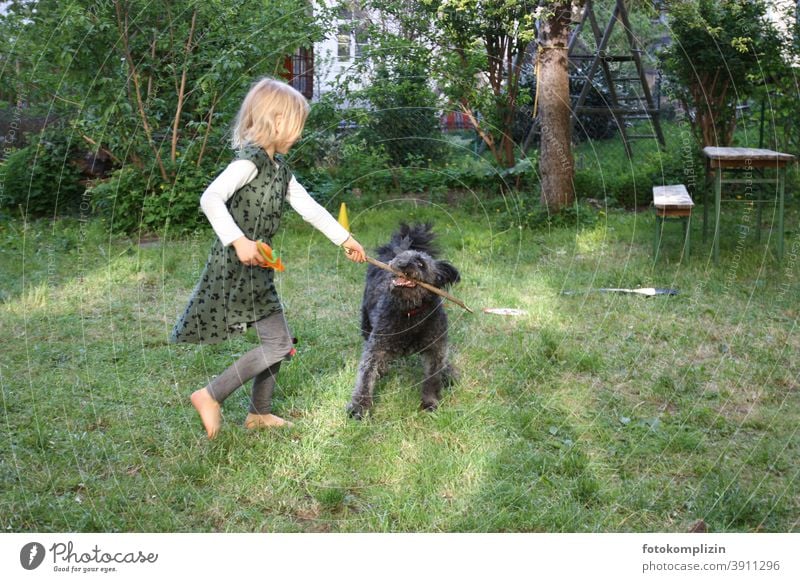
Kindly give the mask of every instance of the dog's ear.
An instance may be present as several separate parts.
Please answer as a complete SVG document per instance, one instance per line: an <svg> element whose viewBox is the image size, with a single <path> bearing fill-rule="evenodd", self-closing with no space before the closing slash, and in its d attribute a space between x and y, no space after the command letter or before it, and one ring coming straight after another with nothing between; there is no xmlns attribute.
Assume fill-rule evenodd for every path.
<svg viewBox="0 0 800 582"><path fill-rule="evenodd" d="M436 266L436 286L441 288L447 286L452 285L460 281L460 273L453 265L446 261L437 261Z"/></svg>

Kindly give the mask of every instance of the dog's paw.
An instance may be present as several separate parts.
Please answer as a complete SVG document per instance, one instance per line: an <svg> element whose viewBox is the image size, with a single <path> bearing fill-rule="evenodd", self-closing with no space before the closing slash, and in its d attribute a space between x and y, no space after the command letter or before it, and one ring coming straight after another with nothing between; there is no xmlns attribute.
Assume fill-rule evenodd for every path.
<svg viewBox="0 0 800 582"><path fill-rule="evenodd" d="M432 412L436 410L439 404L438 400L430 399L431 400L423 399L421 405L421 409L428 412Z"/></svg>
<svg viewBox="0 0 800 582"><path fill-rule="evenodd" d="M356 420L360 420L364 418L368 410L368 408L362 404L354 402L350 402L346 407L347 414L352 418Z"/></svg>

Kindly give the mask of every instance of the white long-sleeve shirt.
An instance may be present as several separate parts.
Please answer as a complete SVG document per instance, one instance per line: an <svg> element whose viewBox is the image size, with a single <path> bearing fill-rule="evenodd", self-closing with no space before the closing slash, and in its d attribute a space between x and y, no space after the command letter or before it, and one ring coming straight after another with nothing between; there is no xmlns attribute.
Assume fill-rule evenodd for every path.
<svg viewBox="0 0 800 582"><path fill-rule="evenodd" d="M226 203L237 190L254 179L258 172L257 166L249 160L232 161L223 171L207 188L201 196L200 203L202 209L213 229L224 246L229 245L244 234L228 211ZM298 214L323 234L336 245L340 245L346 241L349 236L348 231L337 222L329 212L312 198L301 184L300 185L293 176L288 187L287 201Z"/></svg>

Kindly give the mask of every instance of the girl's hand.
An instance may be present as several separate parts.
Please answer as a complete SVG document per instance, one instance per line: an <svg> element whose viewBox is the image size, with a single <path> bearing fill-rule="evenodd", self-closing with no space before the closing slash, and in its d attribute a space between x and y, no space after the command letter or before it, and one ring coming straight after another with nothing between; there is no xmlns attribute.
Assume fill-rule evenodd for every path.
<svg viewBox="0 0 800 582"><path fill-rule="evenodd" d="M366 261L366 254L361 244L360 244L351 236L341 245L345 250L347 258L355 262L361 263Z"/></svg>
<svg viewBox="0 0 800 582"><path fill-rule="evenodd" d="M256 242L243 236L235 240L232 244L241 263L248 266L264 266L264 262L258 250Z"/></svg>

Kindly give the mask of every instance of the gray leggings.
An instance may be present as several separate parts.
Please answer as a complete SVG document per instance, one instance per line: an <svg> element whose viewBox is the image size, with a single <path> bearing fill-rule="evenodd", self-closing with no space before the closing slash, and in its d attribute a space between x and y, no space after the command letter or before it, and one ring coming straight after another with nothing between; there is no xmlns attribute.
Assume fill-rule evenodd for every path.
<svg viewBox="0 0 800 582"><path fill-rule="evenodd" d="M268 414L271 410L271 401L277 375L282 361L288 358L293 346L293 342L282 312L278 312L254 323L261 345L249 351L209 383L206 388L215 401L221 403L238 388L252 378L253 382L249 411L254 414Z"/></svg>

